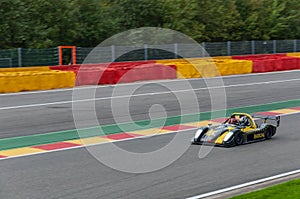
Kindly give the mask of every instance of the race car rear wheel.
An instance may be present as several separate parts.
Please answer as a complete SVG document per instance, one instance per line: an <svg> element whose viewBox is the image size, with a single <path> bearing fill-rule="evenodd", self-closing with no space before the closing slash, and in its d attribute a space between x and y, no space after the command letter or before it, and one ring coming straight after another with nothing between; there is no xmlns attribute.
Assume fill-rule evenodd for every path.
<svg viewBox="0 0 300 199"><path fill-rule="evenodd" d="M243 139L243 135L241 133L237 133L235 137L235 140L234 141L236 146L241 145L243 144L244 140Z"/></svg>
<svg viewBox="0 0 300 199"><path fill-rule="evenodd" d="M267 128L265 132L265 137L267 140L271 139L273 134L272 129L273 128Z"/></svg>

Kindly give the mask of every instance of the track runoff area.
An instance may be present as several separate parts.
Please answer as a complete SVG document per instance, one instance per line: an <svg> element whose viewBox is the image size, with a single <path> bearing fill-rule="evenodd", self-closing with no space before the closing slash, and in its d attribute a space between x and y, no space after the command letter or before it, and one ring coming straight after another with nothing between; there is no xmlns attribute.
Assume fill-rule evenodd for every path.
<svg viewBox="0 0 300 199"><path fill-rule="evenodd" d="M286 89L290 86L295 87L299 84L299 79L295 78L295 76L299 75L299 71L286 71L286 72L262 74L258 74L257 76L261 77L261 80L251 82L252 77L257 77L253 75L226 77L223 79L235 79L234 81L223 86L229 88L237 88L245 86L260 86L264 89L262 85L274 85ZM79 144L80 140L72 139L70 140L65 140L48 144L31 146L2 150L0 154L3 161L8 161L12 158L16 160L21 157L26 158L25 156L29 157L34 155L50 153L56 151L60 151L61 155L65 155L63 151L84 147L83 145ZM222 189L210 188L210 192L202 192L193 191L190 193L185 193L181 195L187 197L195 195L193 198L201 198L211 196L218 193L226 192L230 190L236 189L282 177L297 173L300 170L293 170L286 172L264 178L256 178L259 180L254 180L236 185L234 182L228 183L235 186L229 186ZM45 104L40 102L23 104L19 102L13 102L16 104L9 104L1 107L1 111L11 111L29 109L54 105L68 104L73 102L70 100L62 100L58 98L56 100L50 101L44 100ZM299 106L295 106L291 105L286 107L275 108L273 109L269 107L264 112L284 115L291 120L293 120L293 115L299 114ZM132 133L132 137L124 137L124 135L119 137L115 135L107 138L106 142L120 142L133 140L145 136L152 135L148 131L139 133L138 132ZM12 97L12 98L29 95L37 95L53 93L62 93L69 92L72 90L67 89L63 90L34 92L1 95L0 97ZM93 137L85 139L90 139L90 143L84 142L88 144L104 144L105 141L97 139L93 140ZM164 134L172 134L176 128L174 126L166 130L161 134L162 138ZM245 146L249 151L253 147L263 147L263 142L257 145ZM146 92L139 94L145 96L154 94L159 96L159 92L153 93ZM195 129L196 126L186 124L187 129L180 131L185 131L191 129ZM290 93L292 97L299 97L299 92ZM285 100L287 103L300 98L294 98ZM278 141L285 135L279 133L279 138L274 141ZM247 108L255 107L255 104L248 104ZM237 80L240 78L247 78L242 80L242 84ZM287 131L280 128L279 131ZM60 145L68 142L70 144ZM37 136L32 134L27 136ZM6 139L16 139L11 137ZM244 89L238 89L239 92ZM40 134L39 136L43 136L45 134ZM81 89L89 89L87 88L78 88ZM278 96L279 100L282 96ZM268 103L272 106L272 102ZM130 86L129 84L123 87ZM105 100L105 96L104 99L98 99L101 100ZM285 74L288 77L284 77ZM191 81L197 81L196 79ZM174 81L175 83L179 81ZM261 176L266 176L262 174ZM270 145L269 141L268 145Z"/></svg>

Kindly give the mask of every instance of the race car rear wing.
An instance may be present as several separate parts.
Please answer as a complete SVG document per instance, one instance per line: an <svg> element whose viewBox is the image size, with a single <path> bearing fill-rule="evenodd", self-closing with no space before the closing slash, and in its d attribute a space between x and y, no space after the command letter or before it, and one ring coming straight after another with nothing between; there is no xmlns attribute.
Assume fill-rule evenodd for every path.
<svg viewBox="0 0 300 199"><path fill-rule="evenodd" d="M276 121L276 126L279 127L280 125L280 120L281 120L280 116L264 115L258 114L254 114L251 116L255 119L256 118L265 120L262 122L266 123L268 121L266 120L271 120Z"/></svg>

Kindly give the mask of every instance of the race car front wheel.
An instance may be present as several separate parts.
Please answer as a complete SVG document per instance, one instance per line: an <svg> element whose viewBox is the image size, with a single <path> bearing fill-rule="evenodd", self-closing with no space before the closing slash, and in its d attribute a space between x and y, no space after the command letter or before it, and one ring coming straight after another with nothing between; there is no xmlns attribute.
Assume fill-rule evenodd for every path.
<svg viewBox="0 0 300 199"><path fill-rule="evenodd" d="M236 146L244 144L243 143L243 137L241 133L237 133L239 134L236 134L235 139L234 141Z"/></svg>

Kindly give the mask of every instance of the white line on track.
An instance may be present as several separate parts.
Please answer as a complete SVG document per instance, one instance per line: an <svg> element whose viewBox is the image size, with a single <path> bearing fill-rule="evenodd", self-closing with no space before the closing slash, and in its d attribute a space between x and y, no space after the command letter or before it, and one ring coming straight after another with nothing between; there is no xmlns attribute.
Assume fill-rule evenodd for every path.
<svg viewBox="0 0 300 199"><path fill-rule="evenodd" d="M48 93L63 92L77 90L82 90L98 88L106 88L119 86L118 87L124 86L137 85L148 83L152 83L171 82L190 81L202 79L205 80L214 79L218 78L225 79L240 77L257 76L267 75L280 74L296 72L300 72L300 70L289 70L287 71L280 71L261 73L257 73L243 74L235 75L223 76L207 78L200 78L180 79L158 80L152 81L137 82L129 83L125 83L113 85L108 85L88 86L76 87L72 88L58 89L47 90L35 91L22 92L14 93L8 93L0 94L0 97L3 96L25 95L30 94L39 94Z"/></svg>
<svg viewBox="0 0 300 199"><path fill-rule="evenodd" d="M258 82L252 83L238 84L223 86L209 87L194 89L189 89L170 91L159 92L147 93L139 94L127 95L117 96L107 97L87 99L77 100L61 101L45 103L35 104L20 105L16 106L5 107L1 107L0 110L6 110L22 108L27 108L45 106L63 104L76 103L80 102L97 101L110 99L123 98L136 97L145 96L152 95L150 96L157 95L166 94L180 92L187 92L204 90L217 89L225 88L240 87L257 85L268 84L274 84L287 82L300 81L300 79L289 79L287 80L278 80L274 81Z"/></svg>
<svg viewBox="0 0 300 199"><path fill-rule="evenodd" d="M199 195L187 198L188 199L200 199L216 195L239 189L254 185L266 182L277 179L300 173L300 169L296 170L284 173L278 175L272 176L265 178L249 182L242 184L241 184L226 188L214 191Z"/></svg>

